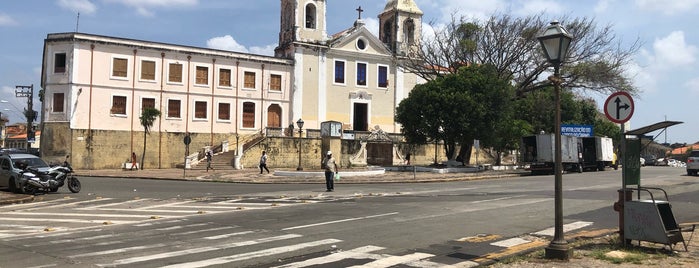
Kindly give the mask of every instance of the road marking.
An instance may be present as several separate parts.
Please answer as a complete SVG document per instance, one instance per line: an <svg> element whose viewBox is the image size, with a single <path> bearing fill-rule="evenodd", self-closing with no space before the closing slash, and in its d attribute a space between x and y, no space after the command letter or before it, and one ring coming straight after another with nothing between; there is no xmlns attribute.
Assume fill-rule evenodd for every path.
<svg viewBox="0 0 699 268"><path fill-rule="evenodd" d="M342 242L342 240L332 239L327 239L323 240L298 244L290 246L286 246L251 252L223 257L215 258L199 261L169 265L161 268L183 268L202 267L225 264L238 261L277 254L300 250L306 248L320 246L335 243Z"/></svg>
<svg viewBox="0 0 699 268"><path fill-rule="evenodd" d="M75 258L88 257L113 254L122 253L139 250L152 249L150 248L164 247L168 245L169 244L160 243L158 244L149 245L141 246L137 246L117 249L95 252L80 254L69 256L67 257L70 258Z"/></svg>
<svg viewBox="0 0 699 268"><path fill-rule="evenodd" d="M214 236L204 237L200 239L212 240L215 240L227 238L234 236L237 236L246 234L255 233L252 231L242 231L244 232L239 232L227 234L220 235Z"/></svg>
<svg viewBox="0 0 699 268"><path fill-rule="evenodd" d="M520 238L513 238L509 239L503 240L496 242L490 244L490 245L507 248L523 244L530 243L531 241Z"/></svg>
<svg viewBox="0 0 699 268"><path fill-rule="evenodd" d="M293 234L264 238L247 241L232 243L228 243L215 246L211 246L174 251L151 255L117 260L110 264L97 264L102 267L106 266L111 266L135 263L155 260L159 259L175 257L184 255L201 253L206 252L220 250L252 245L295 238L301 237L303 235ZM191 266L182 266L186 268Z"/></svg>
<svg viewBox="0 0 699 268"><path fill-rule="evenodd" d="M294 263L290 263L285 265L273 267L276 268L299 268L318 265L321 265L339 261L346 259L351 259L353 258L358 259L365 256L368 253L384 249L383 247L369 245L367 246L361 247L346 251L341 251L333 253L329 255L306 260ZM377 254L371 254L374 255L379 255Z"/></svg>
<svg viewBox="0 0 699 268"><path fill-rule="evenodd" d="M284 231L289 230L291 230L305 228L331 224L344 222L360 220L373 218L387 216L399 214L399 212L394 212L390 213L368 216L355 218L351 218L340 220L325 222L318 223L306 225L291 227L280 229Z"/></svg>
<svg viewBox="0 0 699 268"><path fill-rule="evenodd" d="M100 209L104 207L115 206L122 205L139 202L152 201L156 199L151 199L145 198L147 199L135 199L121 202L98 205L81 208L77 208L75 209L82 210L91 210Z"/></svg>
<svg viewBox="0 0 699 268"><path fill-rule="evenodd" d="M415 261L431 257L435 255L424 253L417 252L402 256L392 256L384 258L358 266L350 266L355 268L364 267L372 268L374 267L378 268L383 267L390 267L396 265L401 264L407 261Z"/></svg>
<svg viewBox="0 0 699 268"><path fill-rule="evenodd" d="M579 222L575 222L563 225L563 233L579 229L589 226L593 224L593 222L577 221ZM555 227L551 227L541 231L533 233L534 235L547 236L554 236L555 231Z"/></svg>
<svg viewBox="0 0 699 268"><path fill-rule="evenodd" d="M187 232L183 232L174 234L171 235L177 235L177 236L181 235L185 235L194 234L205 232L216 231L230 229L238 228L236 227L232 227L228 226L230 227L220 227L207 229L197 230Z"/></svg>
<svg viewBox="0 0 699 268"><path fill-rule="evenodd" d="M36 218L5 218L1 220L14 221L20 221L43 222L49 222L47 221L54 222L77 223L101 223L105 221L103 220L93 220L71 219L51 219L51 220ZM135 223L139 221L128 221L110 220L111 224L116 224Z"/></svg>
<svg viewBox="0 0 699 268"><path fill-rule="evenodd" d="M494 201L499 201L504 200L511 199L519 197L523 197L525 195L518 195L516 196L506 197L491 199L475 201L470 202L470 203L475 204Z"/></svg>
<svg viewBox="0 0 699 268"><path fill-rule="evenodd" d="M85 201L72 202L60 204L46 206L38 207L33 207L26 209L23 210L25 211L30 211L44 209L51 209L63 207L72 206L80 204L90 203L113 200L111 199L113 198L100 198L102 199L83 200ZM65 199L61 201L72 201L69 199L67 200Z"/></svg>
<svg viewBox="0 0 699 268"><path fill-rule="evenodd" d="M127 218L147 218L151 216L141 215L115 214L102 214L80 213L59 213L37 212L3 212L3 215L23 215L52 216L64 216L69 217L67 216L78 217L106 217ZM53 221L53 219L43 219L46 221ZM3 218L0 220L5 220L10 218Z"/></svg>

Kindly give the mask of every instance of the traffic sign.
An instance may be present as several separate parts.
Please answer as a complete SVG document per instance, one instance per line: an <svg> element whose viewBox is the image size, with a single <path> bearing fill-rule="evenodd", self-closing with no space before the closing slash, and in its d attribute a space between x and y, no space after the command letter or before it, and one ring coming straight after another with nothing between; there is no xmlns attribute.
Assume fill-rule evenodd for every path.
<svg viewBox="0 0 699 268"><path fill-rule="evenodd" d="M611 121L615 123L622 124L628 121L632 117L634 110L634 103L632 97L626 92L617 92L610 95L605 102L604 107L604 111L607 118Z"/></svg>

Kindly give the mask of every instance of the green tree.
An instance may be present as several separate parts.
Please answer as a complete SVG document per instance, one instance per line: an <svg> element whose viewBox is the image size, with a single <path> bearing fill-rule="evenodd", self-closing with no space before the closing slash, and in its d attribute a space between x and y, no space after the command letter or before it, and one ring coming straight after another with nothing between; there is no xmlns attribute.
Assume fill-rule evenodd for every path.
<svg viewBox="0 0 699 268"><path fill-rule="evenodd" d="M145 169L144 168L144 164L146 149L147 136L150 132L150 130L154 124L155 120L160 117L161 113L158 109L148 107L144 108L139 118L141 124L144 128L144 133L143 150L141 162L141 170Z"/></svg>
<svg viewBox="0 0 699 268"><path fill-rule="evenodd" d="M422 144L443 140L445 153L451 160L455 157L463 159L467 163L470 159L470 151L474 139L483 139L483 145L491 145L496 144L495 139L489 139L495 134L500 122L506 121L512 107L511 102L514 98L514 91L509 82L498 78L497 70L492 65L462 66L458 71L417 86L411 92L399 105L396 112L396 121L402 125L402 131L408 142ZM461 149L457 155L456 150L460 144Z"/></svg>

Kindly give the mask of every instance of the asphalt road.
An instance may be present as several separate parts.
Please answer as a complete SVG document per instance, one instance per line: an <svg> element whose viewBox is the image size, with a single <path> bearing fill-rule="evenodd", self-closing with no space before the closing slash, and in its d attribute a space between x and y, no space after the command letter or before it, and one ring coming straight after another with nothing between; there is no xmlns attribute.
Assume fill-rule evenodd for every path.
<svg viewBox="0 0 699 268"><path fill-rule="evenodd" d="M113 267L346 267L356 265L376 267L467 267L481 262L484 255L505 251L509 248L538 245L533 238L550 238L553 224L553 176L528 176L487 180L440 183L374 184L336 185L336 192L326 193L322 184L241 184L106 178L81 178L83 189L78 195L64 191L39 197L37 202L0 207L0 267L45 267L70 265L76 267ZM564 222L568 235L579 231L617 228L617 213L611 209L621 185L621 170L564 174ZM699 222L699 177L686 176L684 169L665 167L643 167L642 186L660 187L667 190L677 222Z"/></svg>

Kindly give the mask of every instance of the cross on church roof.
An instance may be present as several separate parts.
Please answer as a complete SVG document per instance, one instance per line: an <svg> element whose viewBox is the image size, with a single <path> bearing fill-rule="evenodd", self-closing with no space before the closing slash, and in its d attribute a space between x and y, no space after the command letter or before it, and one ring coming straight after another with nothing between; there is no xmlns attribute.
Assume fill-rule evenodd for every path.
<svg viewBox="0 0 699 268"><path fill-rule="evenodd" d="M356 10L358 13L358 19L362 20L361 19L361 13L364 11L361 7L360 5Z"/></svg>

